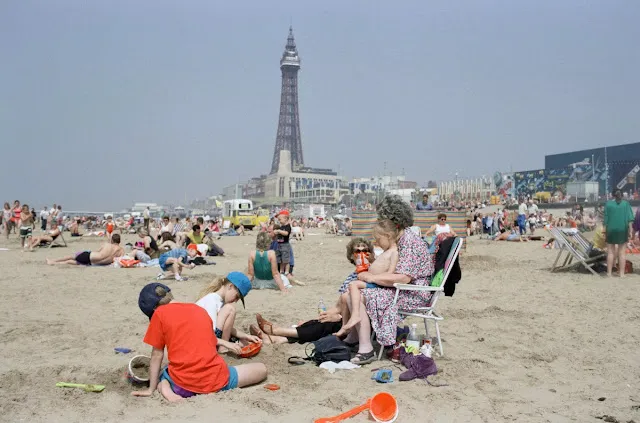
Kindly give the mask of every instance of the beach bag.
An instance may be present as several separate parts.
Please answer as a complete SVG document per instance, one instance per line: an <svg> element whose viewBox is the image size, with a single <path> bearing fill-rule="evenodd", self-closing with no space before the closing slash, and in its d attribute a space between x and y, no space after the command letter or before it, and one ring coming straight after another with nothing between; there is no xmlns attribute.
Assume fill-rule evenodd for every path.
<svg viewBox="0 0 640 423"><path fill-rule="evenodd" d="M344 342L334 335L329 335L309 344L307 348L307 359L313 361L317 365L327 361L332 361L338 363L342 361L349 361L351 358L350 350ZM311 345L313 347L310 352L308 350Z"/></svg>

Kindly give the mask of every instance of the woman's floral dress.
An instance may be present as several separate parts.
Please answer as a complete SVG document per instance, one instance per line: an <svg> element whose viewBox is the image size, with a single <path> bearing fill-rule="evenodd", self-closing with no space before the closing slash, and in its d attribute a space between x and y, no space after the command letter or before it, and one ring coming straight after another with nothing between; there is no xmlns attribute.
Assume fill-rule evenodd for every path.
<svg viewBox="0 0 640 423"><path fill-rule="evenodd" d="M368 288L361 291L365 299L367 313L370 317L372 328L375 332L379 343L386 346L393 345L396 341L397 326L400 320L398 309L411 310L417 307L424 307L433 293L417 291L400 291L396 306L392 304L396 292L396 288ZM414 231L406 230L398 242L398 250L399 262L394 273L408 275L413 280L409 283L424 286L429 286L430 278L433 274L435 265L434 259L435 255L429 254L427 245Z"/></svg>

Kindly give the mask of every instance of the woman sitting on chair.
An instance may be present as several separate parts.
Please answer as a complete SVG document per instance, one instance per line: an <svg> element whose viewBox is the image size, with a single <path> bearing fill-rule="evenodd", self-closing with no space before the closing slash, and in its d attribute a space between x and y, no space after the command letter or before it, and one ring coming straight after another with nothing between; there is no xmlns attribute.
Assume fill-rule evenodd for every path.
<svg viewBox="0 0 640 423"><path fill-rule="evenodd" d="M60 236L61 232L60 228L58 226L57 221L53 220L51 222L51 229L44 235L37 237L33 237L30 242L29 248L32 252L36 246L39 246L44 243L52 243Z"/></svg>
<svg viewBox="0 0 640 423"><path fill-rule="evenodd" d="M361 320L347 336L344 342L359 343L358 353L351 361L356 364L368 364L375 360L375 355L371 341L371 329L375 332L379 343L384 346L392 346L396 343L397 324L400 319L398 310L414 309L426 305L432 293L424 291L401 291L394 305L396 291L393 284L414 284L420 286L429 286L435 268L434 255L428 252L426 243L415 232L408 230L413 224L413 212L411 206L398 195L392 195L384 198L378 209L378 220L388 219L395 223L399 231L397 243L399 260L395 272L373 275L366 271L358 274L358 279L365 282L374 283L380 287L362 289L361 294L366 313L360 313ZM351 302L348 298L345 302L350 306Z"/></svg>

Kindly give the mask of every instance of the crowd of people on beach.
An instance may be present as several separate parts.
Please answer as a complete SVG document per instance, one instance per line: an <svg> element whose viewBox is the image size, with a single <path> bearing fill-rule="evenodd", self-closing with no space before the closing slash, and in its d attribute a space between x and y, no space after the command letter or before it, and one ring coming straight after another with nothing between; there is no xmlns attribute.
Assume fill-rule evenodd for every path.
<svg viewBox="0 0 640 423"><path fill-rule="evenodd" d="M346 258L355 268L338 287L335 306L320 312L318 317L294 327L278 326L257 313L255 322L246 333L235 326L236 302L244 304L251 289L274 289L286 294L293 284L304 285L292 275L295 265L292 241L304 241L305 229L327 223L314 219L293 219L288 209L281 209L257 230L255 248L249 253L247 273L235 271L215 279L203 290L194 303L178 303L173 300L172 289L163 280L184 281L183 270L206 262L205 256L225 254L216 242L226 235L242 235L244 228L238 227L230 234L216 218L195 217L183 219L166 215L157 220L144 213L142 220L114 220L112 216L65 219L58 204L50 210L44 208L39 214L16 201L12 207L7 202L2 219L6 236L17 229L24 248L32 249L43 243L54 241L65 229L80 234L80 227L103 230L107 242L97 251L82 251L70 256L46 260L49 265L108 265L123 259L159 265L161 272L156 281L145 286L139 293L139 308L150 320L144 340L151 348L149 389L132 392L136 396L149 396L157 389L167 401L177 401L194 395L212 393L256 384L267 378L267 367L260 362L229 367L220 354L240 355L244 347L257 343L264 345L313 342L328 336L335 336L353 350L352 364L365 365L376 360L371 333L390 358L397 356L401 333L399 311L415 309L429 303L432 292L418 290L396 291L393 284L429 286L452 245L448 240L461 236L495 230L495 239L508 240L512 233L521 238L528 229L532 237L537 227L545 225L591 230L595 229L595 212L586 214L579 205L560 219L539 208L535 202L522 200L516 211L500 210L483 217L481 208L465 207L469 216L466 234L457 234L447 222L447 211L438 212L436 223L423 234L433 239L426 242L421 233L414 231L414 207L397 196L385 196L376 209L378 219L373 229L374 242L368 239L353 237L346 246ZM629 204L616 193L616 198L606 204L603 212L607 243L610 262L618 254L619 263L624 263L624 258L615 247L625 243L640 231L640 210L636 215L637 226ZM122 234L137 234L137 242L122 246ZM415 209L432 211L426 195ZM38 221L43 234L33 238L32 233ZM167 367L161 367L166 349L171 359ZM346 235L352 228L345 226L340 232Z"/></svg>

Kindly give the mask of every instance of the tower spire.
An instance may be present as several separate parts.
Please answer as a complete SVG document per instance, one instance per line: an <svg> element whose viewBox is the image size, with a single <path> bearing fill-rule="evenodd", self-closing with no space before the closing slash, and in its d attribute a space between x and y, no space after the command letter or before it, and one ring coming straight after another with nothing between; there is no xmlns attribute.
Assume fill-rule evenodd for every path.
<svg viewBox="0 0 640 423"><path fill-rule="evenodd" d="M291 168L294 170L304 165L299 121L298 98L298 82L297 75L300 68L300 60L295 42L292 25L290 27L286 45L280 63L282 78L280 111L276 141L271 171L272 174L277 172L280 164L280 151L286 150L290 152Z"/></svg>

